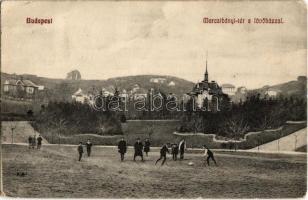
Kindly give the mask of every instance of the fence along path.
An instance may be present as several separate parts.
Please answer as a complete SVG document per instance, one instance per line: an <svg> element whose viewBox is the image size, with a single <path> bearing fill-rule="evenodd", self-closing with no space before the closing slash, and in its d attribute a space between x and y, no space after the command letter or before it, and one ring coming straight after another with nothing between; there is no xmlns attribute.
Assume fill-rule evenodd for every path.
<svg viewBox="0 0 308 200"><path fill-rule="evenodd" d="M307 145L307 128L305 128L300 130L299 130L289 135L285 136L281 138L265 144L259 146L252 149L251 150L270 151L295 151L296 149L304 146Z"/></svg>

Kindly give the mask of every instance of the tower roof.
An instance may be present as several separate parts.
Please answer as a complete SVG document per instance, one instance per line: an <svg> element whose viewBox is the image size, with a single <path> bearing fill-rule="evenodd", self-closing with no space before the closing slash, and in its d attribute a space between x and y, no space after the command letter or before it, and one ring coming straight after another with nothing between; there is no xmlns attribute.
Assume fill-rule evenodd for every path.
<svg viewBox="0 0 308 200"><path fill-rule="evenodd" d="M209 78L208 80L208 75L207 62L207 56L206 59L206 70L204 76L204 81L207 82L208 82Z"/></svg>

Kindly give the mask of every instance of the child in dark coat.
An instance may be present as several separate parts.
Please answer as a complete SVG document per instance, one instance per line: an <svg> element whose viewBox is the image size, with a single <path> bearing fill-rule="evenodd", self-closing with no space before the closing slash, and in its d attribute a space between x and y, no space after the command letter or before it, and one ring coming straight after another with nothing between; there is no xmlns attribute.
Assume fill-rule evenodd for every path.
<svg viewBox="0 0 308 200"><path fill-rule="evenodd" d="M160 152L160 158L156 161L155 166L162 158L163 160L161 166L164 165L164 164L166 160L166 153L168 152L169 154L169 150L166 144L164 144L161 149Z"/></svg>
<svg viewBox="0 0 308 200"><path fill-rule="evenodd" d="M171 145L173 146L170 148L172 148L171 153L172 151L173 160L176 161L177 160L177 156L179 152L179 149L177 144L175 143Z"/></svg>
<svg viewBox="0 0 308 200"><path fill-rule="evenodd" d="M144 161L143 156L143 145L139 138L137 138L137 140L135 144L134 145L134 151L135 149L134 158L134 162L136 158L138 156L142 157L141 158L143 162Z"/></svg>
<svg viewBox="0 0 308 200"><path fill-rule="evenodd" d="M82 155L84 151L83 150L82 142L80 142L78 146L77 150L79 154L79 161L81 161Z"/></svg>
<svg viewBox="0 0 308 200"><path fill-rule="evenodd" d="M127 150L127 144L125 140L123 139L125 138L121 138L121 139L118 144L118 152L120 153L121 157L121 161L125 160L124 159L124 156Z"/></svg>
<svg viewBox="0 0 308 200"><path fill-rule="evenodd" d="M86 147L88 156L89 158L91 154L92 144L89 139L88 139L86 143Z"/></svg>
<svg viewBox="0 0 308 200"><path fill-rule="evenodd" d="M146 156L148 156L148 152L150 152L150 144L151 146L149 139L146 139L144 145L144 151L146 154Z"/></svg>

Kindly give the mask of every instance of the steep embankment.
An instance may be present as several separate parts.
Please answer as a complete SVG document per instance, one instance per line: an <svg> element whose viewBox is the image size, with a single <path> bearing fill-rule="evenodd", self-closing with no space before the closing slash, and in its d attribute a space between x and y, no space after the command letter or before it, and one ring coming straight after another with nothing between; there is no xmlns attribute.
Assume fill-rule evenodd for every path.
<svg viewBox="0 0 308 200"><path fill-rule="evenodd" d="M261 145L258 147L253 148L252 150L269 151L296 151L297 149L307 145L307 128L305 128L291 134L274 141Z"/></svg>
<svg viewBox="0 0 308 200"><path fill-rule="evenodd" d="M13 141L13 143L27 143L28 141L28 137L30 136L34 136L38 137L39 133L35 131L28 121L4 121L2 122L1 123L2 126L1 131L2 143L12 143L12 139ZM43 137L43 144L44 144L48 143Z"/></svg>

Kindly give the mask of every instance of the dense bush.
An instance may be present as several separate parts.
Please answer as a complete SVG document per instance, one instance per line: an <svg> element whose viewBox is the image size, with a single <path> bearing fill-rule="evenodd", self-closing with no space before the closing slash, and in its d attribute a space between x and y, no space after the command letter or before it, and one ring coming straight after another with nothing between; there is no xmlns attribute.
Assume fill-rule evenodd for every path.
<svg viewBox="0 0 308 200"><path fill-rule="evenodd" d="M97 111L93 109L87 104L74 103L62 102L50 102L47 107L42 107L40 114L36 116L36 121L33 125L39 132L43 134L56 135L60 134L64 136L68 136L76 134L93 133L101 135L117 135L122 134L121 125L118 119L118 114L107 111Z"/></svg>

